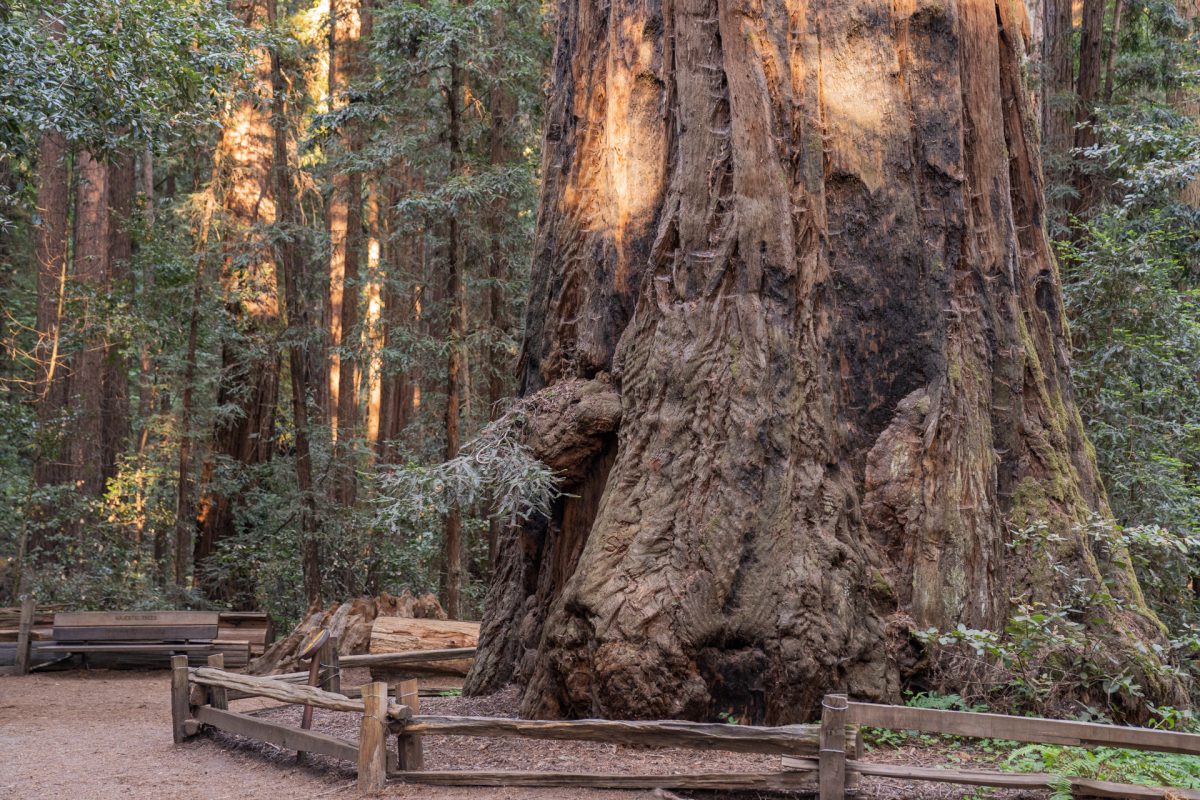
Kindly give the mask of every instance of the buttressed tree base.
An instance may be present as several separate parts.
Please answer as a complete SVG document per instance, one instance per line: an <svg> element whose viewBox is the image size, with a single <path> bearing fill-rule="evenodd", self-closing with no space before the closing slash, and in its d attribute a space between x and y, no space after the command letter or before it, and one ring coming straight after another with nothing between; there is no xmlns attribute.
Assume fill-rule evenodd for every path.
<svg viewBox="0 0 1200 800"><path fill-rule="evenodd" d="M1106 510L1105 495L1072 396L1059 276L1047 236L1035 121L1021 67L1029 26L1021 0L561 0L546 132L543 191L521 374L532 447L568 477L552 519L507 532L469 690L483 691L514 679L526 686L522 712L534 716L711 717L722 711L774 723L809 715L824 691L845 690L860 698L896 699L913 654L912 628L1003 625L1014 599L1059 603L1073 584L1108 593L1114 601L1088 610L1087 623L1133 668L1149 699L1171 698L1178 688L1138 651L1164 634L1142 599L1125 552L1083 533L1081 524ZM1038 519L1051 525L1056 573L1009 544L1012 528Z"/></svg>

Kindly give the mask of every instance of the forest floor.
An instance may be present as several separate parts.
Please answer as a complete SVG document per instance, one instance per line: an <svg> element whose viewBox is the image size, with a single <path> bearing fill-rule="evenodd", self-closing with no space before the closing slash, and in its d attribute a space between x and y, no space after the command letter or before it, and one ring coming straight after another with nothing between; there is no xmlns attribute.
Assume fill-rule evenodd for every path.
<svg viewBox="0 0 1200 800"><path fill-rule="evenodd" d="M353 767L317 756L299 768L292 752L222 734L200 736L178 747L172 743L167 672L74 671L0 678L0 797L145 800L167 797L192 797L219 800L355 797ZM677 750L654 750L588 743L485 739L470 737L425 737L426 769L534 769L614 773L778 769L778 758ZM718 793L409 787L390 786L384 796L404 800L636 800L677 797L716 798ZM859 797L869 800L946 800L979 796L968 789L872 779L864 781ZM512 716L515 696L503 694L485 698L424 698L423 712ZM871 760L945 766L948 754L932 749L908 749L872 751ZM356 739L358 723L347 714L316 711L314 729ZM300 719L298 707L279 707L271 701L242 700L234 708L282 720ZM995 791L988 798L1032 800L1045 794ZM985 764L986 753L959 752L965 763Z"/></svg>

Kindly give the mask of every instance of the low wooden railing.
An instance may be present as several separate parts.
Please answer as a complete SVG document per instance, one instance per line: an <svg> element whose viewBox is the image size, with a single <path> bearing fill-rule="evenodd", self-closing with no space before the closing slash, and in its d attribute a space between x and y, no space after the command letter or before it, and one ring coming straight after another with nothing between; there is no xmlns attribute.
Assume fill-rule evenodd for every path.
<svg viewBox="0 0 1200 800"><path fill-rule="evenodd" d="M866 776L1008 788L1048 789L1062 785L1062 776L875 764L861 760L858 731L865 726L1027 742L1085 746L1103 746L1200 755L1200 735L1098 724L850 702L845 695L827 695L820 724L765 727L677 721L620 721L598 720L550 721L432 715L422 715L416 681L401 682L391 702L386 684L375 682L360 688L361 699L280 680L235 674L220 669L220 656L213 656L208 667L188 669L185 656L172 659L172 712L177 743L207 726L272 743L280 747L356 762L360 790L378 791L388 779L429 785L760 790L819 790L821 800L842 800ZM591 774L533 771L425 771L423 736L518 737L782 755L779 771L690 773L678 775ZM359 740L355 742L230 711L227 702L231 692L362 715ZM1067 778L1078 796L1170 800L1200 800L1200 791L1118 784L1083 778ZM395 734L396 750L389 753L386 740Z"/></svg>
<svg viewBox="0 0 1200 800"><path fill-rule="evenodd" d="M795 756L816 755L820 736L819 725L764 727L678 721L619 721L599 720L543 721L419 714L420 699L415 681L402 682L396 693L401 702L389 702L386 684L376 682L361 687L361 699L269 678L240 675L221 670L216 658L209 667L189 668L182 656L173 662L173 714L176 742L196 734L204 725L276 744L283 747L357 762L360 788L369 791L380 789L387 777L411 783L468 785L571 786L700 789L813 789L814 778L801 769L751 773L696 773L680 775L603 775L521 771L501 772L424 771L423 735L452 735L488 737L519 737ZM361 734L357 743L227 710L231 692L362 715ZM398 743L393 756L387 753L386 739L395 734Z"/></svg>
<svg viewBox="0 0 1200 800"><path fill-rule="evenodd" d="M846 724L977 738L1086 747L1109 747L1200 756L1200 735L1143 728L984 713L927 709L847 701L846 695L828 695L824 702L823 730L838 731ZM862 776L870 776L1004 788L1053 789L1068 781L1076 796L1157 800L1200 800L1200 791L1115 783L1092 779L1037 773L1006 773L988 770L970 770L875 764L848 757L836 745L827 749L824 737L818 760L783 757L786 768L817 770L820 776L821 800L842 800L846 785Z"/></svg>

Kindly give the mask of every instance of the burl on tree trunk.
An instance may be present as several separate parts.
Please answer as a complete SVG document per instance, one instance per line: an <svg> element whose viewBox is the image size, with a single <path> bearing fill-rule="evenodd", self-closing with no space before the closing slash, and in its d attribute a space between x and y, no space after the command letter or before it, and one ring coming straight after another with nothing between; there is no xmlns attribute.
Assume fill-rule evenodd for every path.
<svg viewBox="0 0 1200 800"><path fill-rule="evenodd" d="M711 717L723 711L774 723L809 715L822 693L839 688L862 698L897 699L912 627L1000 626L1013 598L1057 602L1075 578L1109 590L1124 609L1096 608L1090 616L1123 653L1163 634L1144 604L1124 551L1096 547L1077 525L1106 510L1104 493L1072 397L1059 277L1046 234L1036 132L1020 66L1028 22L1020 0L562 0L545 145L543 191L522 374L534 450L569 478L551 520L508 533L502 548L469 691L484 691L514 679L525 685L523 713L536 716ZM1037 518L1048 520L1065 541L1053 545L1066 575L1045 574L1007 544L1011 527ZM1150 674L1138 674L1151 697L1174 691Z"/></svg>

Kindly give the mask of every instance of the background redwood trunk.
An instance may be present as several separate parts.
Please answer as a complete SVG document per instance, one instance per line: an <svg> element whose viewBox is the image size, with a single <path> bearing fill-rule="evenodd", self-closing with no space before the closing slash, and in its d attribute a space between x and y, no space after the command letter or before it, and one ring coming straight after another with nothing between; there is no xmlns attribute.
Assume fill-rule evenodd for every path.
<svg viewBox="0 0 1200 800"><path fill-rule="evenodd" d="M310 605L320 603L322 591L321 562L314 488L308 401L311 375L313 371L305 341L310 324L307 301L302 290L304 268L309 256L306 244L297 235L303 228L297 206L295 181L290 164L287 133L288 89L283 78L278 49L273 47L270 53L270 73L272 92L272 141L273 187L279 221L290 235L282 236L277 245L278 261L283 280L281 305L286 311L286 325L290 330L291 340L288 348L292 407L295 432L295 469L300 496L301 562L305 596ZM267 0L268 20L274 25L277 17L277 0Z"/></svg>
<svg viewBox="0 0 1200 800"><path fill-rule="evenodd" d="M329 335L332 348L329 369L330 418L336 446L335 456L334 497L342 505L353 505L356 496L355 449L358 421L357 344L353 338L359 324L360 284L360 261L362 238L362 173L353 168L339 165L332 178L332 193L329 201L330 265ZM333 109L344 109L348 104L361 57L361 34L369 35L369 6L359 0L334 0L331 5L329 92ZM356 156L361 140L357 124L350 120L344 122L339 138L343 154L352 158Z"/></svg>
<svg viewBox="0 0 1200 800"><path fill-rule="evenodd" d="M1071 393L1059 278L1045 231L1040 162L1021 62L1028 23L1020 3L937 0L785 3L781 0L676 0L672 3L563 0L547 121L543 192L522 371L523 391L576 408L605 388L620 397L620 426L558 427L555 436L587 437L550 522L508 534L504 542L469 690L485 690L514 677L525 684L524 714L713 717L719 712L776 722L807 715L830 688L868 698L897 699L910 627L998 627L1007 617L1010 598L1056 603L1075 581L1114 592L1128 607L1096 626L1123 653L1162 634L1142 600L1123 550L1096 548L1078 525L1107 507ZM1062 538L1054 553L1067 575L1041 575L1025 552L1008 552L1009 527L1044 518ZM1147 693L1168 697L1175 687L1142 674Z"/></svg>
<svg viewBox="0 0 1200 800"><path fill-rule="evenodd" d="M228 312L237 330L222 342L222 377L218 389L217 404L227 411L214 426L210 456L204 463L202 479L205 488L198 508L198 534L195 541L194 560L198 567L214 552L221 541L235 534L235 496L224 488L218 471L222 458L239 465L253 466L267 461L273 453L276 399L279 385L280 358L271 340L276 335L279 315L274 256L269 243L254 228L276 220L275 202L271 190L273 135L270 111L251 97L239 102L224 126L217 159L221 172L213 177L220 188L226 223L225 260L221 276ZM266 0L236 0L231 7L248 27L263 27L267 18ZM271 91L270 57L263 51L258 54L253 76L255 92L267 97ZM231 598L238 587L208 580L199 569L200 582L210 598Z"/></svg>
<svg viewBox="0 0 1200 800"><path fill-rule="evenodd" d="M69 196L67 149L65 138L58 131L45 131L39 139L37 208L39 220L36 230L36 323L37 341L35 356L37 370L35 404L39 426L44 430L34 471L36 482L41 485L59 484L67 480L67 454L59 433L66 402L61 338L67 273L68 210Z"/></svg>
<svg viewBox="0 0 1200 800"><path fill-rule="evenodd" d="M132 223L133 204L136 187L136 166L132 151L125 150L116 154L109 168L109 209L106 293L110 299L123 294L129 298L130 262L133 251ZM126 449L130 435L130 415L128 365L120 347L111 343L111 336L106 336L106 346L104 351L102 413L103 422L102 469L106 481L117 476L118 471L118 458Z"/></svg>
<svg viewBox="0 0 1200 800"><path fill-rule="evenodd" d="M463 279L462 244L457 210L452 210L448 218L447 259L447 299L449 306L448 348L446 384L445 431L445 457L448 462L457 456L461 444L460 421L460 407L463 401L465 331L466 323L466 297ZM462 573L462 512L456 505L447 512L444 528L446 568L446 611L451 619L459 619L461 611ZM457 175L461 167L462 156L461 149L460 108L462 87L458 48L456 43L450 51L450 79L447 93L450 175Z"/></svg>
<svg viewBox="0 0 1200 800"><path fill-rule="evenodd" d="M108 278L109 178L107 165L85 149L80 151L76 196L73 262L73 279L79 296L73 306L72 323L81 340L81 345L71 360L69 377L68 404L75 414L70 436L71 479L78 490L92 496L99 496L104 486L103 454L103 374L106 345L104 333L105 321L102 309Z"/></svg>

